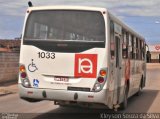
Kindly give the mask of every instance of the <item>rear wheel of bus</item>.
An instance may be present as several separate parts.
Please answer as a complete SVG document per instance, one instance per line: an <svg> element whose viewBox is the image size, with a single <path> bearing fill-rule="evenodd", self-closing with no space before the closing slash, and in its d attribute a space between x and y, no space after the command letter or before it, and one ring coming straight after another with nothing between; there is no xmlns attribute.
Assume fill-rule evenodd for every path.
<svg viewBox="0 0 160 119"><path fill-rule="evenodd" d="M136 96L140 96L142 92L143 79L143 75L140 82L138 93L137 91Z"/></svg>
<svg viewBox="0 0 160 119"><path fill-rule="evenodd" d="M128 85L125 85L124 94L124 99L122 103L121 102L120 107L123 111L124 110L127 108L128 102L128 92L129 88Z"/></svg>

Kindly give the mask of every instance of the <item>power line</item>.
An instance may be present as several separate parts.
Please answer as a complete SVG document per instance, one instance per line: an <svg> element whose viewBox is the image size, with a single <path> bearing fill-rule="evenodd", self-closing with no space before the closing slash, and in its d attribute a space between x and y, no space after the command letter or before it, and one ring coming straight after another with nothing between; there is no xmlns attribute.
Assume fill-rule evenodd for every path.
<svg viewBox="0 0 160 119"><path fill-rule="evenodd" d="M0 6L9 7L17 6L18 7L27 7L27 4L26 6L24 5L17 5L19 4L15 5L17 4L11 5L5 4L1 4Z"/></svg>
<svg viewBox="0 0 160 119"><path fill-rule="evenodd" d="M12 14L1 14L0 17L2 20L1 16L7 16L14 17L12 16L17 17L24 17L25 16L25 12L24 11L24 15L18 15L14 14L16 15Z"/></svg>
<svg viewBox="0 0 160 119"><path fill-rule="evenodd" d="M14 6L18 6L27 7L28 5L26 3L26 5L14 3L15 4L3 3L5 2L0 2L0 7L1 5L6 6L10 6L8 7Z"/></svg>

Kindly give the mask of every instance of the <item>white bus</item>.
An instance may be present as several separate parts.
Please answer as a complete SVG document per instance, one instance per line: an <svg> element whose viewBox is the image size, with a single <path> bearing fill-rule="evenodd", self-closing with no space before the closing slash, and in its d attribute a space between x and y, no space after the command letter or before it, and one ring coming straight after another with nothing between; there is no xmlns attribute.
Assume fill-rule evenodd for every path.
<svg viewBox="0 0 160 119"><path fill-rule="evenodd" d="M44 100L53 100L55 104L62 105L73 105L91 107L106 107L110 109L118 108L119 106L125 109L127 106L127 99L133 95L140 92L145 85L146 73L146 50L146 44L144 38L135 32L111 14L110 14L106 8L75 6L48 6L46 7L29 7L27 11L23 30L20 54L19 79L19 93L21 98L28 101L33 102Z"/></svg>

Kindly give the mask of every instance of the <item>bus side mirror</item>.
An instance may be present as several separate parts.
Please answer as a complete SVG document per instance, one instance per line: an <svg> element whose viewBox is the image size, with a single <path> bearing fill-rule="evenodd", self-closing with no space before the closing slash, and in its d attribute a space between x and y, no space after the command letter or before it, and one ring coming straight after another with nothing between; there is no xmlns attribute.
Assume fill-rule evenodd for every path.
<svg viewBox="0 0 160 119"><path fill-rule="evenodd" d="M147 51L146 57L147 61L147 63L150 63L151 61L151 55L150 51Z"/></svg>

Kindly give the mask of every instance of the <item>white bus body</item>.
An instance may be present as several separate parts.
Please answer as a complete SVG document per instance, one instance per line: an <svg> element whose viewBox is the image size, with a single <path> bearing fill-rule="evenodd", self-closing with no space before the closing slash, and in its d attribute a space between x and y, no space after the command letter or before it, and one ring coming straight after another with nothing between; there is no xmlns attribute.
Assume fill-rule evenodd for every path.
<svg viewBox="0 0 160 119"><path fill-rule="evenodd" d="M19 81L19 93L21 98L31 102L41 100L51 100L55 101L55 104L64 105L70 105L72 104L92 107L93 106L103 105L111 109L116 108L117 105L121 104L124 108L127 103L127 98L140 91L140 89L144 87L145 83L146 72L145 65L145 43L144 38L139 35L124 24L112 15L104 8L72 6L51 6L49 7L31 7L27 10L22 37L20 56Z"/></svg>

